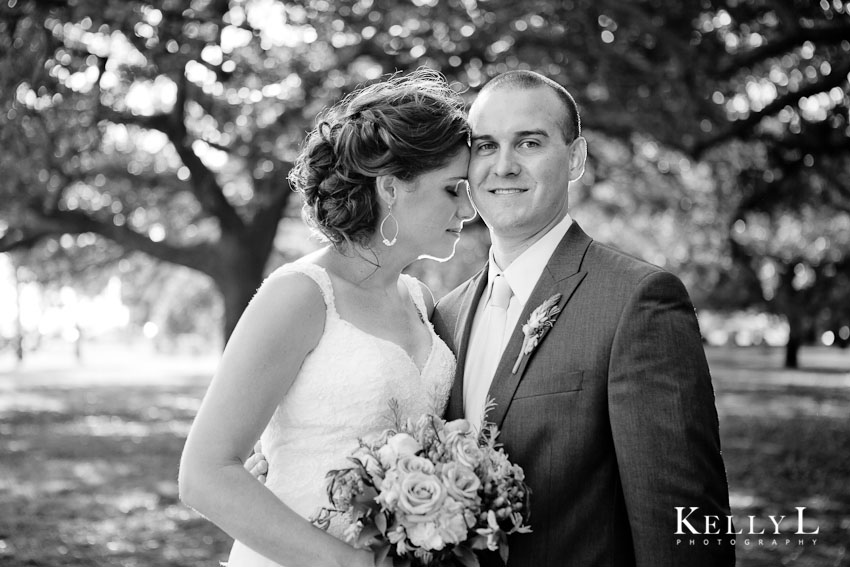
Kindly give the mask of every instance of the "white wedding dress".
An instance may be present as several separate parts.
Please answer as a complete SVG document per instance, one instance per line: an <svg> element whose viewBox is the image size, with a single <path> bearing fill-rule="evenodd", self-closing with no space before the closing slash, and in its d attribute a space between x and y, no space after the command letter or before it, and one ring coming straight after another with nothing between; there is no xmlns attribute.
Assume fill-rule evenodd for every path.
<svg viewBox="0 0 850 567"><path fill-rule="evenodd" d="M294 272L310 277L320 288L326 304L326 316L324 332L317 346L305 359L298 375L261 436L263 450L269 465L266 486L293 510L307 519L324 506L329 506L325 478L327 471L347 466L346 456L357 447L357 439L391 427L389 401L397 400L403 417L416 417L427 412L442 413L446 405L455 371L455 359L449 348L437 336L428 322L432 344L428 358L421 372L409 355L397 344L371 335L340 318L335 308L333 287L326 271L317 265L304 262L297 262L280 267L269 278ZM280 567L236 540L229 556L228 567ZM427 320L421 287L415 278L402 274L402 279L423 319ZM344 526L333 521L328 532L341 539Z"/></svg>

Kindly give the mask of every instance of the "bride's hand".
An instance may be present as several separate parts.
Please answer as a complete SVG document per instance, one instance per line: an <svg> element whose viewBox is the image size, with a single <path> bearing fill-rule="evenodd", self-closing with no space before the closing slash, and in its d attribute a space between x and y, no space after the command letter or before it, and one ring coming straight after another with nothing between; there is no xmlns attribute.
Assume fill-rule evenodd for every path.
<svg viewBox="0 0 850 567"><path fill-rule="evenodd" d="M268 471L268 463L262 452L261 442L258 440L254 447L254 453L244 462L244 468L259 481L264 484L266 480L266 474Z"/></svg>

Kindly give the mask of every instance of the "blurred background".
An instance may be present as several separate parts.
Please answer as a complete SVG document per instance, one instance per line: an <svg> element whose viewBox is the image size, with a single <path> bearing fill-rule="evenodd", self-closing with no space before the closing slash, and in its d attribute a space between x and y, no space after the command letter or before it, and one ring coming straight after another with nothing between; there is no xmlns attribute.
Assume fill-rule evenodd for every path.
<svg viewBox="0 0 850 567"><path fill-rule="evenodd" d="M734 515L795 515L795 506L806 506L807 529L821 528L816 544L739 544L739 565L849 565L850 525L850 252L850 3L837 0L562 0L205 0L181 1L1 0L0 19L0 562L4 565L208 565L225 558L230 539L176 500L176 470L182 443L224 342L266 273L321 245L300 222L300 201L284 180L317 113L363 83L424 65L442 71L469 102L490 76L511 69L535 69L563 83L578 100L589 148L588 169L571 192L571 214L591 236L672 271L685 281L697 309L714 379ZM444 264L422 260L409 268L440 296L481 268L490 242L479 220L466 226L454 258Z"/></svg>

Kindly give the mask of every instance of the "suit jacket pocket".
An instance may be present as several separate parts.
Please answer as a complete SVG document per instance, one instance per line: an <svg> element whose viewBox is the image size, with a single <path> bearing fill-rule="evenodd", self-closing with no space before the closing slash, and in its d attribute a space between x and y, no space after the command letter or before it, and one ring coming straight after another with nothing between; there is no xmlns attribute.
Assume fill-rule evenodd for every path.
<svg viewBox="0 0 850 567"><path fill-rule="evenodd" d="M582 390L583 371L574 371L563 374L558 373L544 374L534 374L524 376L515 393L514 399L526 398Z"/></svg>

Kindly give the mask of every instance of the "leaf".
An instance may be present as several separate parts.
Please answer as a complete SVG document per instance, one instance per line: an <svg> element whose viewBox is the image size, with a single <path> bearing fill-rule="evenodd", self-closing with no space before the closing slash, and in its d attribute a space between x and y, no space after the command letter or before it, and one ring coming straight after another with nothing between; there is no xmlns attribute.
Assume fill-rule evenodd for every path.
<svg viewBox="0 0 850 567"><path fill-rule="evenodd" d="M476 554L468 547L464 545L457 545L452 551L455 556L456 556L463 567L480 567L480 563Z"/></svg>
<svg viewBox="0 0 850 567"><path fill-rule="evenodd" d="M355 497L355 501L366 503L374 503L375 499L378 495L377 490L373 487L367 485L363 491Z"/></svg>
<svg viewBox="0 0 850 567"><path fill-rule="evenodd" d="M357 547L372 549L375 545L383 542L381 535L377 528L373 525L367 525L363 527L357 539Z"/></svg>
<svg viewBox="0 0 850 567"><path fill-rule="evenodd" d="M546 300L541 307L545 312L555 307L560 300L563 294L557 293Z"/></svg>
<svg viewBox="0 0 850 567"><path fill-rule="evenodd" d="M363 515L368 515L371 511L379 512L379 506L375 499L378 493L373 487L366 487L363 492L353 497L351 503L352 510Z"/></svg>
<svg viewBox="0 0 850 567"><path fill-rule="evenodd" d="M503 561L505 565L507 565L509 552L509 548L507 540L507 537L504 532L500 532L499 535L498 550L499 554Z"/></svg>
<svg viewBox="0 0 850 567"><path fill-rule="evenodd" d="M364 480L370 480L370 477L364 465L360 459L356 457L349 456L345 457L356 466L352 468L355 468L359 473Z"/></svg>
<svg viewBox="0 0 850 567"><path fill-rule="evenodd" d="M379 512L375 514L374 521L376 527L382 535L386 535L387 529L387 521L386 516L382 513Z"/></svg>
<svg viewBox="0 0 850 567"><path fill-rule="evenodd" d="M479 550L483 550L487 549L487 537L480 535L476 535L468 540L468 545L473 549Z"/></svg>

